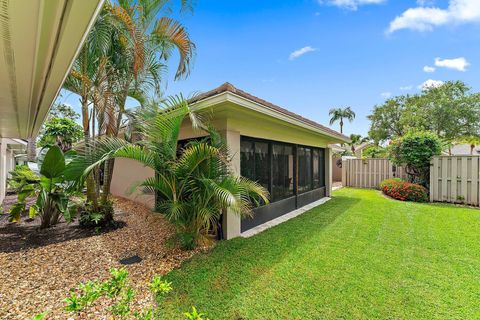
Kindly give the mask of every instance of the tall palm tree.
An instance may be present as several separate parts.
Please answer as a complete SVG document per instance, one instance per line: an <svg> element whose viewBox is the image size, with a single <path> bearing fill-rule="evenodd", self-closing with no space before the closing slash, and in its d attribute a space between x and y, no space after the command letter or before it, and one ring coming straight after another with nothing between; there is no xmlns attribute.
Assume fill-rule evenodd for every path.
<svg viewBox="0 0 480 320"><path fill-rule="evenodd" d="M83 49L80 53L65 84L66 89L78 93L81 101L85 144L90 149L96 149L95 139L98 134L113 137L118 135L125 112L126 97L135 97L141 103L150 92L160 94L161 79L166 69L166 61L171 57L174 50L178 51L180 57L175 79L184 77L189 74L195 47L186 30L179 22L168 17L177 1L171 0L120 0L113 3L107 2L89 35ZM113 171L114 158L105 162L103 170L104 180L102 192L100 192L100 167L93 171L87 178L87 201L95 205L106 202L110 191L111 175ZM192 9L191 0L181 0L181 13ZM94 154L94 150L85 150Z"/></svg>
<svg viewBox="0 0 480 320"><path fill-rule="evenodd" d="M345 119L351 122L355 119L355 113L350 107L340 108L342 107L338 108L333 108L329 110L330 120L330 125L332 125L336 122L339 121L340 127L340 131L343 135L343 131L344 119Z"/></svg>
<svg viewBox="0 0 480 320"><path fill-rule="evenodd" d="M156 209L177 226L177 232L181 236L182 244L187 248L195 247L212 230L216 231L222 214L227 208L240 215L249 215L255 203L268 203L268 193L261 185L242 177L236 177L231 173L228 149L219 134L210 127L205 125L202 118L196 113L191 111L187 101L180 96L169 98L159 103L141 107L135 114L135 129L143 138L135 145L122 139L105 137L97 142L96 161L84 169L84 175L88 175L96 166L110 159L117 158L129 158L139 162L155 171L155 176L142 181L138 186L148 193L154 193L156 197ZM205 130L210 138L190 143L178 153L178 140L181 124L187 116L195 128ZM82 149L73 165L82 167Z"/></svg>

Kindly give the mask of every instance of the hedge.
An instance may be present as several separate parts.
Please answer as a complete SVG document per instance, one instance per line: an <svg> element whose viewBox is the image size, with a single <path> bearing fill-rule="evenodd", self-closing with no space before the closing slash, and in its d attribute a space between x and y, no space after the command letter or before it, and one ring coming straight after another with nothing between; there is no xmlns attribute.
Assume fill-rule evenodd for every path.
<svg viewBox="0 0 480 320"><path fill-rule="evenodd" d="M383 193L395 199L403 201L426 202L429 200L428 194L428 190L424 187L420 185L411 183L405 182L397 178L393 179L388 179L381 182L380 187Z"/></svg>

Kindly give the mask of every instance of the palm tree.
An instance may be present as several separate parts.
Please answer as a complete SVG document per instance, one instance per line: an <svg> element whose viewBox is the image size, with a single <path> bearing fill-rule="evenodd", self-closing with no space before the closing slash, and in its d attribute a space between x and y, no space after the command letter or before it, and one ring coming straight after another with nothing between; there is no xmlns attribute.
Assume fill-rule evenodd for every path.
<svg viewBox="0 0 480 320"><path fill-rule="evenodd" d="M172 12L175 0L124 0L113 3L107 2L89 35L85 44L79 55L65 84L65 88L80 95L86 153L96 154L95 136L100 135L114 137L118 135L124 117L126 97L134 97L141 103L150 92L160 94L161 76L165 73L167 60L171 57L174 50L178 51L180 57L175 79L188 76L195 47L187 31L180 23L166 16ZM98 203L106 203L110 192L111 176L114 166L114 159L110 159L103 164L104 184L100 193L100 170L98 166L87 178L87 201L97 207ZM184 12L192 9L191 0L181 0L180 11Z"/></svg>
<svg viewBox="0 0 480 320"><path fill-rule="evenodd" d="M73 166L84 168L84 175L88 175L95 167L108 160L119 157L133 159L154 170L156 175L145 180L138 185L147 193L154 193L156 197L156 210L166 216L177 228L177 232L184 248L193 248L212 231L216 232L222 214L227 208L240 215L250 215L255 204L268 203L268 191L257 183L242 177L234 176L230 170L230 157L226 145L221 137L214 129L205 125L201 116L191 111L187 101L181 96L167 98L159 103L141 107L135 114L135 129L143 138L135 145L122 139L106 137L97 142L95 161L87 167L82 157L83 151L78 149L80 156L75 159ZM190 143L178 153L178 140L180 129L185 117L189 117L193 127L204 130L209 134L208 138Z"/></svg>
<svg viewBox="0 0 480 320"><path fill-rule="evenodd" d="M470 146L470 154L473 155L473 152L476 146L479 145L480 145L480 136L476 135L473 135L469 136L465 136L461 138L460 138L458 142L461 143L469 144Z"/></svg>
<svg viewBox="0 0 480 320"><path fill-rule="evenodd" d="M336 122L339 121L340 127L340 133L342 133L343 135L343 131L344 119L345 119L351 122L355 119L355 113L350 107L346 107L344 108L333 108L329 110L330 120L330 125L332 125Z"/></svg>
<svg viewBox="0 0 480 320"><path fill-rule="evenodd" d="M356 148L356 147L365 142L369 141L369 138L367 137L362 137L361 135L357 134L352 134L348 137L350 138L350 143L347 144L350 146L350 147L353 154L355 154Z"/></svg>

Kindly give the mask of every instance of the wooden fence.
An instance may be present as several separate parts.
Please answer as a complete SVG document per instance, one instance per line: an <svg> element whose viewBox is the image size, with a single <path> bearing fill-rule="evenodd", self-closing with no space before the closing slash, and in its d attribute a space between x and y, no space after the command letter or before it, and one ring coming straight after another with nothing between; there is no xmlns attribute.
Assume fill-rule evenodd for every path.
<svg viewBox="0 0 480 320"><path fill-rule="evenodd" d="M365 188L379 188L380 182L386 179L397 177L404 179L407 179L405 171L402 167L396 167L387 159L347 159L342 161L342 182L343 186Z"/></svg>
<svg viewBox="0 0 480 320"><path fill-rule="evenodd" d="M480 156L436 156L431 160L430 177L430 201L436 201L456 203L460 203L477 206L479 205L479 174Z"/></svg>

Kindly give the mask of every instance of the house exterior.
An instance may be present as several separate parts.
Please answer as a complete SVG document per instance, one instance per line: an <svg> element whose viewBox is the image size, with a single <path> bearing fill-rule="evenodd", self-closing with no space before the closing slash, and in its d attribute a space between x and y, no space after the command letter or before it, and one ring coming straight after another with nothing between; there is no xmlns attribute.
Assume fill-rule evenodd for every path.
<svg viewBox="0 0 480 320"><path fill-rule="evenodd" d="M328 144L349 142L347 137L333 130L252 95L235 87L227 82L219 87L201 95L192 102L192 108L211 117L211 123L225 138L233 158L232 162L233 172L258 182L270 191L271 203L255 209L254 217L243 219L231 212L227 212L222 221L224 236L227 239L233 238L250 229L322 198L330 196L332 180L332 152ZM154 202L153 196L143 196L136 192L132 194L129 191L134 183L153 176L153 171L131 160L117 159L114 171L111 190L112 194L131 198L153 208ZM188 120L185 120L180 133L180 140L192 139L204 136L204 132L194 130Z"/></svg>

